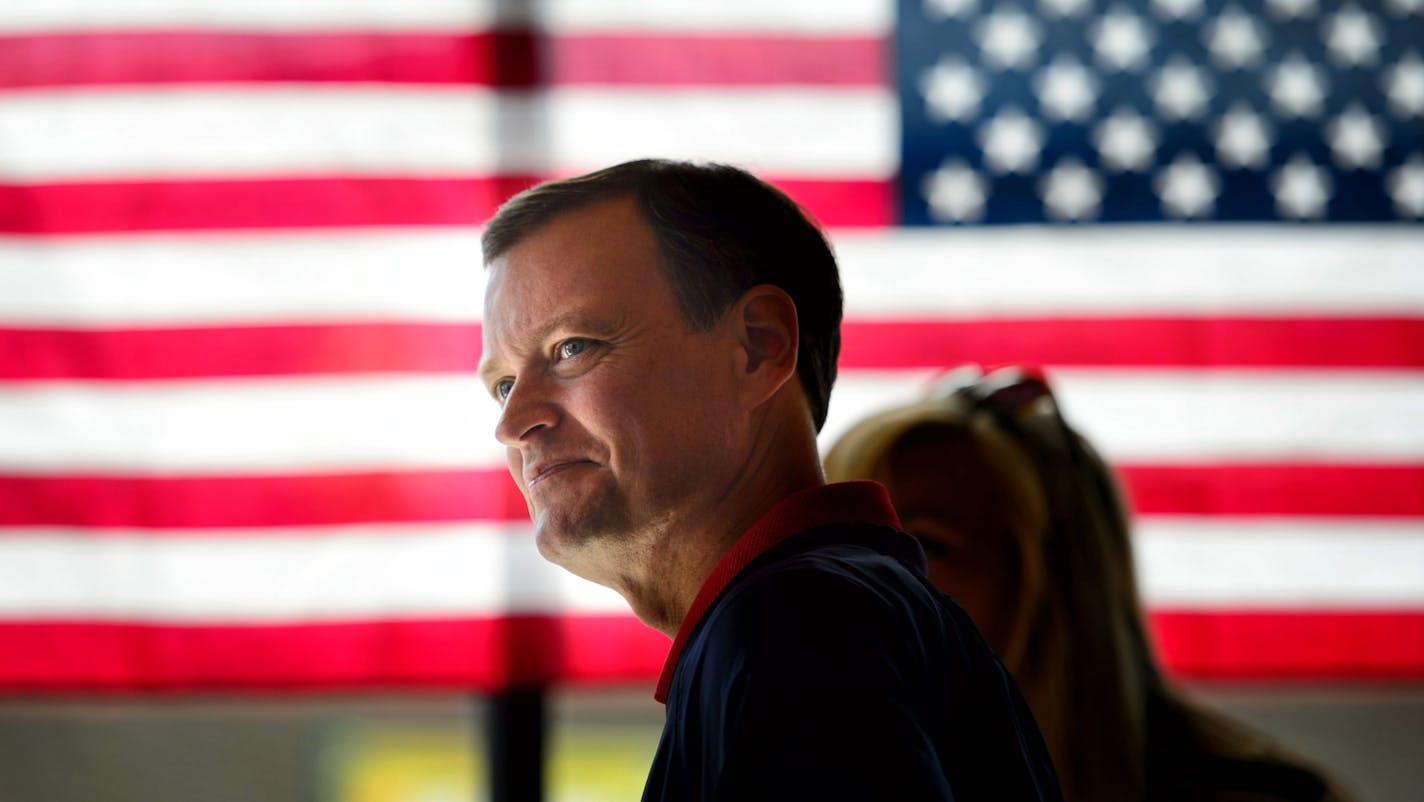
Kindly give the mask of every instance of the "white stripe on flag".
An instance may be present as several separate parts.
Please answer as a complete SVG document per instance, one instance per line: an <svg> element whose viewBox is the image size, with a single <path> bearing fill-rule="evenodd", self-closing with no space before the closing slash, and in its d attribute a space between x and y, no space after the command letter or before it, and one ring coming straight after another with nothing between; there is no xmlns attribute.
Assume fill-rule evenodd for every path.
<svg viewBox="0 0 1424 802"><path fill-rule="evenodd" d="M892 24L894 10L889 0L777 0L684 0L650 3L645 0L532 0L512 3L499 0L362 0L249 0L237 4L228 0L9 0L0 6L0 31L46 31L125 27L190 26L295 30L314 28L374 27L388 30L477 27L533 21L546 28L633 31L785 31L812 34L885 33Z"/></svg>
<svg viewBox="0 0 1424 802"><path fill-rule="evenodd" d="M486 27L497 19L494 9L503 4L492 0L320 0L306 0L294 3L283 0L250 0L238 3L227 0L8 0L0 6L0 30L12 32L46 32L97 29L141 29L153 26L292 30L360 26L398 30L402 29Z"/></svg>
<svg viewBox="0 0 1424 802"><path fill-rule="evenodd" d="M1418 520L1398 521L1364 519L1336 520L1189 518L1144 517L1136 522L1136 566L1145 602L1174 608L1251 607L1289 607L1296 610L1378 607L1417 607L1424 603L1424 526Z"/></svg>
<svg viewBox="0 0 1424 802"><path fill-rule="evenodd" d="M258 622L521 612L622 613L628 608L616 593L576 578L540 559L526 527L460 524L209 533L168 531L159 536L137 532L115 532L96 535L63 530L0 530L0 618L65 618L209 622ZM1417 523L1149 519L1144 521L1137 545L1144 597L1150 605L1271 609L1284 606L1339 609L1424 607L1424 529Z"/></svg>
<svg viewBox="0 0 1424 802"><path fill-rule="evenodd" d="M889 179L897 171L898 119L893 93L879 88L824 89L796 88L626 90L556 89L534 93L496 92L470 87L379 88L311 85L298 87L84 91L0 95L0 177L28 181L209 175L270 175L281 172L421 175L580 172L633 158L656 156L729 161L771 174Z"/></svg>
<svg viewBox="0 0 1424 802"><path fill-rule="evenodd" d="M986 230L923 231L911 229L860 234L842 233L833 240L842 271L848 315L873 316L927 315L937 317L990 313L1061 314L1185 312L1199 313L1332 311L1418 314L1424 303L1424 230L1400 226L1352 226L1310 227L1142 225L1076 229L1032 227Z"/></svg>
<svg viewBox="0 0 1424 802"><path fill-rule="evenodd" d="M65 239L0 238L0 322L34 325L219 325L238 322L370 320L476 321L480 316L484 280L478 231L472 228L423 228L416 232L372 229L249 235L126 236Z"/></svg>
<svg viewBox="0 0 1424 802"><path fill-rule="evenodd" d="M1216 370L1098 370L1056 369L1049 374L1066 417L1110 459L1138 462L1213 461L1260 458L1361 460L1368 462L1411 461L1424 455L1424 377L1416 373L1279 371L1268 373ZM819 440L826 448L853 423L869 413L915 398L940 371L930 370L844 370L833 391L830 414Z"/></svg>
<svg viewBox="0 0 1424 802"><path fill-rule="evenodd" d="M404 374L315 379L204 380L137 383L57 382L9 383L0 397L0 470L36 473L94 470L168 474L400 467L483 467L503 465L503 452L492 436L499 409L472 375ZM1424 377L1415 374L1302 372L1259 374L1224 371L1061 371L1052 373L1068 417L1111 459L1137 462L1320 458L1369 462L1416 461L1424 454ZM855 419L914 395L933 372L852 370L839 380L821 443L828 445Z"/></svg>
<svg viewBox="0 0 1424 802"><path fill-rule="evenodd" d="M497 407L473 375L407 375L396 378L359 376L349 378L145 383L45 383L8 385L0 399L0 469L30 472L101 470L196 474L257 470L377 469L503 465L503 451L493 436Z"/></svg>
<svg viewBox="0 0 1424 802"><path fill-rule="evenodd" d="M1152 226L1111 231L1014 229L1010 231L897 232L865 235L833 231L831 240L840 261L848 318L924 317L940 319L986 314L1063 315L1182 313L1418 314L1424 302L1424 233L1400 227L1300 228L1283 237L1277 228ZM348 229L331 232L98 236L67 239L0 237L0 320L31 325L118 325L381 319L479 320L484 279L477 229L424 227L414 232L407 229Z"/></svg>
<svg viewBox="0 0 1424 802"><path fill-rule="evenodd" d="M1053 372L1062 388L1058 394L1066 414L1087 438L1117 460L1223 460L1261 458L1397 460L1414 461L1424 452L1424 373L1354 372L1145 371L1133 372L1063 370Z"/></svg>
<svg viewBox="0 0 1424 802"><path fill-rule="evenodd" d="M0 530L0 618L79 616L86 619L188 620L210 622L254 620L264 621L477 614L530 611L628 612L627 604L617 593L579 578L541 559L528 527L475 524L400 526L390 524L314 530L225 531L220 534L169 532L157 537L119 531L96 536L74 531Z"/></svg>

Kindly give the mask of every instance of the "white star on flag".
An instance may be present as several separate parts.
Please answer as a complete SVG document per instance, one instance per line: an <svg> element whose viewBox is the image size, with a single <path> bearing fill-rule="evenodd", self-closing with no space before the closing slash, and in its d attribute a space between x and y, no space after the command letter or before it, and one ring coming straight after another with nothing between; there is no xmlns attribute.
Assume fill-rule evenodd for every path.
<svg viewBox="0 0 1424 802"><path fill-rule="evenodd" d="M1336 163L1343 169L1362 168L1375 168L1380 167L1382 152L1386 144L1387 131L1384 126L1374 117L1356 102L1327 126L1327 136Z"/></svg>
<svg viewBox="0 0 1424 802"><path fill-rule="evenodd" d="M1217 122L1214 131L1214 139L1218 160L1227 167L1260 168L1266 164L1272 143L1272 133L1267 120L1242 104L1237 104Z"/></svg>
<svg viewBox="0 0 1424 802"><path fill-rule="evenodd" d="M1168 120L1189 120L1201 117L1206 109L1212 90L1203 71L1184 59L1174 59L1157 73L1152 82L1153 97L1160 114Z"/></svg>
<svg viewBox="0 0 1424 802"><path fill-rule="evenodd" d="M1024 68L1030 63L1041 39L1041 35L1035 22L1025 14L1011 7L998 8L989 16L983 20L977 30L978 42L988 61L999 68Z"/></svg>
<svg viewBox="0 0 1424 802"><path fill-rule="evenodd" d="M1018 109L1008 108L1001 111L979 129L979 141L989 168L997 173L1024 173L1036 167L1044 139L1044 134L1037 123Z"/></svg>
<svg viewBox="0 0 1424 802"><path fill-rule="evenodd" d="M1331 183L1328 173L1303 154L1298 154L1272 176L1271 185L1276 197L1277 206L1283 216L1305 219L1323 217L1331 192Z"/></svg>
<svg viewBox="0 0 1424 802"><path fill-rule="evenodd" d="M1214 171L1192 154L1184 154L1177 157L1171 165L1158 173L1154 184L1167 215L1183 218L1203 217L1211 212L1220 189L1220 181Z"/></svg>
<svg viewBox="0 0 1424 802"><path fill-rule="evenodd" d="M1424 62L1416 53L1411 51L1405 55L1392 67L1386 71L1383 80L1385 84L1385 92L1392 110L1399 116L1403 117L1424 115Z"/></svg>
<svg viewBox="0 0 1424 802"><path fill-rule="evenodd" d="M1055 219L1076 221L1089 219L1096 216L1104 189L1103 180L1074 157L1066 157L1053 168L1040 182L1040 191L1048 214Z"/></svg>
<svg viewBox="0 0 1424 802"><path fill-rule="evenodd" d="M1094 75L1072 58L1059 57L1036 77L1036 86L1041 107L1046 115L1052 119L1078 121L1090 112L1096 100L1098 88Z"/></svg>
<svg viewBox="0 0 1424 802"><path fill-rule="evenodd" d="M1150 166L1157 144L1156 132L1150 122L1128 108L1120 108L1098 125L1093 134L1094 142L1104 166L1116 172L1139 172Z"/></svg>
<svg viewBox="0 0 1424 802"><path fill-rule="evenodd" d="M1405 216L1417 218L1424 217L1424 158L1417 154L1388 174L1387 185L1396 208Z"/></svg>
<svg viewBox="0 0 1424 802"><path fill-rule="evenodd" d="M1320 114L1325 95L1325 78L1321 72L1298 54L1292 54L1274 69L1268 79L1268 91L1273 104L1281 115L1302 118L1316 117Z"/></svg>
<svg viewBox="0 0 1424 802"><path fill-rule="evenodd" d="M984 84L978 72L961 60L945 58L921 75L920 85L929 115L939 121L965 121L977 114L978 108L984 92Z"/></svg>
<svg viewBox="0 0 1424 802"><path fill-rule="evenodd" d="M1377 20L1352 4L1334 14L1326 24L1326 41L1331 55L1338 63L1357 66L1376 62L1381 35Z"/></svg>
<svg viewBox="0 0 1424 802"><path fill-rule="evenodd" d="M961 160L954 160L943 164L933 172L927 175L922 183L921 190L929 205L932 216L942 221L967 222L979 220L983 217L987 185L983 178Z"/></svg>
<svg viewBox="0 0 1424 802"><path fill-rule="evenodd" d="M1151 34L1139 18L1118 8L1099 19L1093 29L1093 48L1098 59L1110 69L1122 71L1136 71L1144 65L1151 47Z"/></svg>
<svg viewBox="0 0 1424 802"><path fill-rule="evenodd" d="M1259 23L1236 7L1230 7L1208 25L1207 46L1213 58L1220 66L1230 69L1239 69L1255 65L1260 59L1264 47L1263 36Z"/></svg>

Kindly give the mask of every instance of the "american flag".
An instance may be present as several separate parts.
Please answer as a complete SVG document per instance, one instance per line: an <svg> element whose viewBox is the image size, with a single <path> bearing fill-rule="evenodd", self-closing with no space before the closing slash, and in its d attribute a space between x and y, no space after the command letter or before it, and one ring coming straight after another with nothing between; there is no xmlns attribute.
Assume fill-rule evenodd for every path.
<svg viewBox="0 0 1424 802"><path fill-rule="evenodd" d="M542 0L13 0L0 5L0 689L8 691L430 686L495 689L518 683L652 680L668 643L630 617L621 598L543 563L492 434L495 409L479 387L480 225L504 197L534 181L650 155L738 162L783 187L828 227L842 263L848 313L842 371L822 441L958 363L1043 365L1071 418L1123 472L1137 509L1139 566L1158 646L1174 673L1200 677L1424 678L1424 202L1424 1L1332 4L1313 0L792 0Z"/></svg>

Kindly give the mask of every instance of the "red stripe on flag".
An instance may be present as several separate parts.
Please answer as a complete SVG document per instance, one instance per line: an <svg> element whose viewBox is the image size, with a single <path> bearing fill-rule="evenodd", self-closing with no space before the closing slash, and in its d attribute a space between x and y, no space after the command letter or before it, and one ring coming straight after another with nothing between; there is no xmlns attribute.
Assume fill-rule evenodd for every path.
<svg viewBox="0 0 1424 802"><path fill-rule="evenodd" d="M504 468L449 471L399 471L359 473L149 477L101 475L0 475L0 527L46 526L97 529L190 529L336 525L365 522L526 521L527 509L519 491ZM1118 466L1137 514L1154 515L1424 517L1424 465L1262 464Z"/></svg>
<svg viewBox="0 0 1424 802"><path fill-rule="evenodd" d="M518 615L491 619L341 623L190 626L89 622L0 623L0 686L15 691L152 691L380 688L403 686L488 690L558 681L586 683L652 681L668 651L668 639L629 616L591 616L574 619Z"/></svg>
<svg viewBox="0 0 1424 802"><path fill-rule="evenodd" d="M96 379L139 380L226 376L306 375L331 373L476 371L481 353L480 324L404 323L124 329L0 329L0 380Z"/></svg>
<svg viewBox="0 0 1424 802"><path fill-rule="evenodd" d="M504 521L529 520L522 495L504 467L479 470L180 477L133 477L90 475L36 476L0 475L0 527L44 526L85 528L100 536L105 529L204 529L221 536L223 528L238 528L336 525L367 522Z"/></svg>
<svg viewBox="0 0 1424 802"><path fill-rule="evenodd" d="M455 34L363 32L291 33L180 31L123 31L0 36L0 51L6 54L0 65L0 88L19 88L248 82L317 82L459 84L529 87L538 83L538 61L534 36L525 30Z"/></svg>
<svg viewBox="0 0 1424 802"><path fill-rule="evenodd" d="M1098 366L1333 368L1414 368L1424 364L1424 320L1407 318L1253 319L1223 318L1166 320L1054 320L883 323L845 322L841 368L935 367L960 363ZM475 371L480 355L479 323L335 323L257 326L108 329L0 328L0 380L94 379L132 380L393 371ZM1134 340L1130 349L1092 338L1092 333L1118 329ZM1328 341L1333 334L1368 344L1359 348L1314 348L1314 341ZM1210 348L1191 345L1196 340L1211 340Z"/></svg>
<svg viewBox="0 0 1424 802"><path fill-rule="evenodd" d="M935 367L971 362L987 365L1023 364L1040 365L1175 367L1315 367L1412 368L1424 366L1424 318L1410 317L1165 317L1049 318L1045 317L960 320L848 320L843 327L842 367L892 368Z"/></svg>
<svg viewBox="0 0 1424 802"><path fill-rule="evenodd" d="M891 82L888 72L889 60L884 40L875 37L719 36L674 35L642 36L585 35L552 37L546 44L550 69L549 80L554 84L668 85L697 86L788 85L815 86L888 86Z"/></svg>
<svg viewBox="0 0 1424 802"><path fill-rule="evenodd" d="M474 176L434 178L357 177L309 177L35 184L0 184L0 233L50 235L138 231L253 229L403 225L476 225L489 218L504 199L540 180L533 176ZM780 178L771 175L770 180L803 205L823 225L833 227L883 227L892 223L893 189L890 181Z"/></svg>
<svg viewBox="0 0 1424 802"><path fill-rule="evenodd" d="M875 180L786 178L772 175L760 177L779 188L804 208L817 223L826 228L886 228L894 224L897 204L893 179Z"/></svg>
<svg viewBox="0 0 1424 802"><path fill-rule="evenodd" d="M545 617L516 616L502 619L225 626L79 622L0 623L0 640L7 658L0 661L0 686L19 691L249 690L413 686L491 690L509 685L512 676L521 682L649 682L658 675L669 641L630 616ZM1265 680L1424 679L1424 610L1353 612L1156 611L1149 616L1168 672L1184 678Z"/></svg>
<svg viewBox="0 0 1424 802"><path fill-rule="evenodd" d="M1424 611L1310 611L1164 610L1152 611L1150 619L1163 663L1170 672L1179 676L1205 679L1316 680L1350 679L1413 680L1424 678Z"/></svg>
<svg viewBox="0 0 1424 802"><path fill-rule="evenodd" d="M427 178L308 177L18 185L0 185L0 232L44 235L140 231L402 225L476 225L489 217L503 200L539 180L529 176Z"/></svg>
<svg viewBox="0 0 1424 802"><path fill-rule="evenodd" d="M322 82L471 85L523 88L538 85L724 86L889 86L888 61L883 39L872 37L733 35L536 35L524 30L450 34L343 31L294 33L191 31L121 31L1 36L0 88L279 82Z"/></svg>
<svg viewBox="0 0 1424 802"><path fill-rule="evenodd" d="M1136 514L1251 516L1331 516L1424 517L1424 464L1361 465L1357 464L1275 463L1267 464L1197 465L1115 465L1128 491Z"/></svg>

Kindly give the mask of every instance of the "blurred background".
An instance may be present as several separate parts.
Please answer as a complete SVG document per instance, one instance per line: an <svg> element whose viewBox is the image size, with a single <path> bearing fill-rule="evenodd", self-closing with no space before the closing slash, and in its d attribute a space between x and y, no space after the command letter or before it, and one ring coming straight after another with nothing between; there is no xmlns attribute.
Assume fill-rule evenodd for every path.
<svg viewBox="0 0 1424 802"><path fill-rule="evenodd" d="M1366 801L1417 799L1424 723L1424 10L1422 0L543 0L12 0L0 5L0 801L192 799L325 802L440 802L486 799L511 710L545 716L547 799L636 799L662 720L651 694L668 642L629 616L621 599L542 563L492 434L496 409L472 375L480 354L480 226L506 196L534 182L650 155L737 162L782 187L825 226L842 263L847 313L841 371L823 441L958 364L1042 366L1069 418L1121 472L1136 511L1138 571L1158 649L1171 674L1195 696L1258 726L1337 772Z"/></svg>

